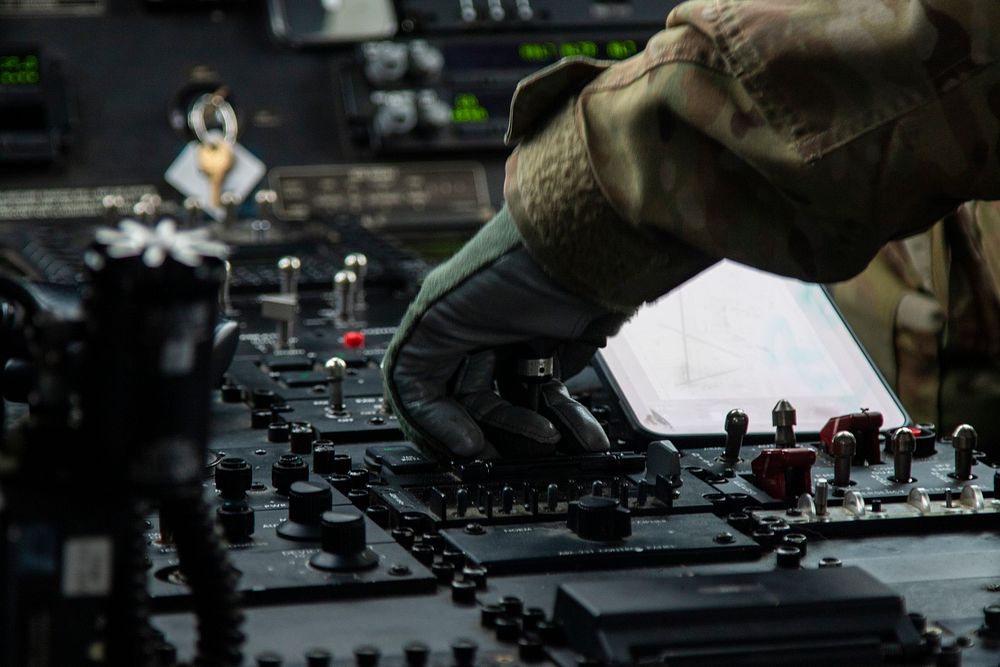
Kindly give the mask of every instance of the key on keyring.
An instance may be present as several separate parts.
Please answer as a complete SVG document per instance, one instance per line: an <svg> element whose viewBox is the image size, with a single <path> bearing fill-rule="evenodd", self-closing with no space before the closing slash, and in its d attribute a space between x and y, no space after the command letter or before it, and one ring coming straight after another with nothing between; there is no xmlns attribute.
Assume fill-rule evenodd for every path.
<svg viewBox="0 0 1000 667"><path fill-rule="evenodd" d="M221 205L222 187L226 176L232 168L234 163L234 153L231 145L222 139L211 142L200 143L197 149L197 156L198 166L208 179L211 187L211 204L216 207Z"/></svg>

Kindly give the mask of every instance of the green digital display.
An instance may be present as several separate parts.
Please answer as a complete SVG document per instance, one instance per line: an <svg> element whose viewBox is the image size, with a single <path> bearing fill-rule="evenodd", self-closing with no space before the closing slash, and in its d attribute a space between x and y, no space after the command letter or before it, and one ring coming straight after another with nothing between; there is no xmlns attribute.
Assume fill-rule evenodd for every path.
<svg viewBox="0 0 1000 667"><path fill-rule="evenodd" d="M40 84L40 60L36 54L29 53L27 54L8 54L0 55L0 85L7 86L31 86Z"/></svg>
<svg viewBox="0 0 1000 667"><path fill-rule="evenodd" d="M589 40L575 40L577 41L554 42L550 41L542 42L524 42L518 45L518 56L523 62L536 63L551 62L565 57L578 56L616 60L622 60L635 55L638 51L638 46L634 40L612 40L601 43Z"/></svg>
<svg viewBox="0 0 1000 667"><path fill-rule="evenodd" d="M464 124L467 123L479 123L487 121L490 116L488 109L483 106L478 98L475 94L467 93L460 93L455 96L452 112L452 119L454 123Z"/></svg>

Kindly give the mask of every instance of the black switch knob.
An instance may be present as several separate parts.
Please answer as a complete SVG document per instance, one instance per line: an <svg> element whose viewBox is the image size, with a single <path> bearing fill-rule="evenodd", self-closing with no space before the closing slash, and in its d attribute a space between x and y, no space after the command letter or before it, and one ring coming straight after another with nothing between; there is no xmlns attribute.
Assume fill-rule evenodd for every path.
<svg viewBox="0 0 1000 667"><path fill-rule="evenodd" d="M350 489L347 493L347 497L354 506L363 511L367 509L370 503L370 495L367 489Z"/></svg>
<svg viewBox="0 0 1000 667"><path fill-rule="evenodd" d="M292 422L290 426L289 440L291 452L296 454L305 455L311 454L315 435L312 425L306 422Z"/></svg>
<svg viewBox="0 0 1000 667"><path fill-rule="evenodd" d="M246 491L252 486L252 469L246 460L238 457L226 457L221 460L215 469L215 485L224 500L240 500L244 498Z"/></svg>
<svg viewBox="0 0 1000 667"><path fill-rule="evenodd" d="M366 545L366 535L364 517L357 512L326 511L321 518L321 550L310 559L310 564L318 569L329 571L352 571L372 568L378 564L378 555Z"/></svg>
<svg viewBox="0 0 1000 667"><path fill-rule="evenodd" d="M428 662L430 655L430 649L428 645L422 642L414 641L405 645L403 649L407 667L424 667Z"/></svg>
<svg viewBox="0 0 1000 667"><path fill-rule="evenodd" d="M290 436L291 426L289 423L281 421L272 421L267 428L267 437L268 441L274 443L287 442Z"/></svg>
<svg viewBox="0 0 1000 667"><path fill-rule="evenodd" d="M514 488L506 484L501 491L501 512L505 514L509 514L513 511L515 496Z"/></svg>
<svg viewBox="0 0 1000 667"><path fill-rule="evenodd" d="M518 642L518 653L519 657L523 662L532 663L543 661L545 657L544 647L540 639L536 637L523 637Z"/></svg>
<svg viewBox="0 0 1000 667"><path fill-rule="evenodd" d="M308 650L305 654L306 667L331 667L333 657L331 651L317 648Z"/></svg>
<svg viewBox="0 0 1000 667"><path fill-rule="evenodd" d="M451 648L456 667L470 667L474 664L478 648L478 644L472 640L466 639L459 639L452 643Z"/></svg>
<svg viewBox="0 0 1000 667"><path fill-rule="evenodd" d="M297 481L304 481L308 479L309 473L308 467L301 456L293 454L284 454L272 465L272 484L279 493L287 494L291 485Z"/></svg>
<svg viewBox="0 0 1000 667"><path fill-rule="evenodd" d="M315 541L320 539L321 530L320 525L322 513L332 508L332 494L329 486L324 487L307 482L299 481L291 485L289 491L289 501L288 520L279 525L277 529L278 535L286 539L297 541Z"/></svg>
<svg viewBox="0 0 1000 667"><path fill-rule="evenodd" d="M582 496L579 500L570 503L569 508L567 526L583 539L599 541L617 541L631 535L630 514L629 510L620 507L619 502L614 498L590 496Z"/></svg>
<svg viewBox="0 0 1000 667"><path fill-rule="evenodd" d="M272 412L268 409L256 409L251 412L251 428L256 429L264 429L268 427L272 420Z"/></svg>
<svg viewBox="0 0 1000 667"><path fill-rule="evenodd" d="M243 500L226 500L217 510L217 518L225 539L232 544L243 543L249 540L255 529L255 520L254 510Z"/></svg>
<svg viewBox="0 0 1000 667"><path fill-rule="evenodd" d="M350 470L347 474L351 481L350 485L352 489L365 489L369 481L369 475L367 470L356 469L354 470Z"/></svg>
<svg viewBox="0 0 1000 667"><path fill-rule="evenodd" d="M227 381L221 386L221 398L224 403L239 403L243 401L243 392L240 387Z"/></svg>
<svg viewBox="0 0 1000 667"><path fill-rule="evenodd" d="M351 457L346 454L338 454L330 440L318 440L312 443L313 453L313 472L319 475L330 475L335 474L346 475L347 471L351 469Z"/></svg>
<svg viewBox="0 0 1000 667"><path fill-rule="evenodd" d="M255 658L258 667L281 667L283 660L282 656L277 653L268 651L258 654Z"/></svg>
<svg viewBox="0 0 1000 667"><path fill-rule="evenodd" d="M253 409L269 409L277 400L277 396L273 391L264 389L255 389L252 393L251 401Z"/></svg>
<svg viewBox="0 0 1000 667"><path fill-rule="evenodd" d="M354 651L356 667L377 667L381 654L378 648L370 645L357 647Z"/></svg>
<svg viewBox="0 0 1000 667"><path fill-rule="evenodd" d="M345 495L353 489L350 487L351 481L346 474L334 474L326 477L327 482L341 493Z"/></svg>

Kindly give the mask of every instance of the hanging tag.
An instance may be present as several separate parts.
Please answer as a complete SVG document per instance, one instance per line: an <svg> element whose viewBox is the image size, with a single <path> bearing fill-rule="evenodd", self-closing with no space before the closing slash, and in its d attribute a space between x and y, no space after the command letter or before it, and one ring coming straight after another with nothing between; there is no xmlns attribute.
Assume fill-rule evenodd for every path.
<svg viewBox="0 0 1000 667"><path fill-rule="evenodd" d="M165 181L185 196L196 198L205 212L216 220L222 220L225 216L224 208L212 205L212 190L210 181L198 167L197 157L198 141L193 141L187 144L165 173ZM256 186L266 172L264 163L238 143L233 145L234 162L223 182L222 192L233 192L242 202ZM209 137L221 140L223 136L221 132L213 130L208 133Z"/></svg>

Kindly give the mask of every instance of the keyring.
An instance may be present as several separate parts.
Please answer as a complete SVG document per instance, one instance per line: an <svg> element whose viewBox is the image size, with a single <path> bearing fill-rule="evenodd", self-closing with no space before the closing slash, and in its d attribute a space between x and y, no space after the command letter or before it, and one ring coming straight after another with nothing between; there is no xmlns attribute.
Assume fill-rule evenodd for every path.
<svg viewBox="0 0 1000 667"><path fill-rule="evenodd" d="M205 114L211 108L214 119L221 124L224 141L231 145L236 143L238 131L238 124L235 112L230 103L221 95L217 93L206 93L196 100L188 115L188 124L199 142L204 144L209 142L208 132L205 122Z"/></svg>

